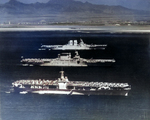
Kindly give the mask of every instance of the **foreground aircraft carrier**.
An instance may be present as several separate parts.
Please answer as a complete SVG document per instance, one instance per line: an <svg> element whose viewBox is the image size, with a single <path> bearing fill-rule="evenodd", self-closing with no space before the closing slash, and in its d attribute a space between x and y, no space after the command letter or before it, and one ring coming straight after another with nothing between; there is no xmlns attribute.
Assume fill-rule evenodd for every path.
<svg viewBox="0 0 150 120"><path fill-rule="evenodd" d="M115 95L128 96L128 92L131 90L131 86L127 83L123 83L107 82L97 82L79 81L69 81L67 77L65 76L64 75L64 71L61 71L61 77L55 80L45 80L40 79L34 80L30 79L24 80L19 80L12 83L13 90L12 88L11 92L13 92L23 94L29 93L48 94L58 94L75 95Z"/></svg>

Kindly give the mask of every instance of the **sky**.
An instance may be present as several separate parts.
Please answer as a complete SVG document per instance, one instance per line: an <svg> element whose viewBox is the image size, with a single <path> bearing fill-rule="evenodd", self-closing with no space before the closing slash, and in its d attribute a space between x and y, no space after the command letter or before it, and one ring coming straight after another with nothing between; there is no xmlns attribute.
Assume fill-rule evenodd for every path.
<svg viewBox="0 0 150 120"><path fill-rule="evenodd" d="M49 1L50 0L16 0L24 3L30 3L41 2L45 3ZM9 1L10 0L0 0L0 4L3 4Z"/></svg>
<svg viewBox="0 0 150 120"><path fill-rule="evenodd" d="M112 5L120 5L128 8L135 9L146 10L148 9L149 11L150 5L150 0L75 0L77 1L86 2L86 1L90 3L97 4ZM41 2L45 3L49 1L50 0L17 0L24 3L30 3ZM10 0L0 0L0 4L3 4L9 1Z"/></svg>

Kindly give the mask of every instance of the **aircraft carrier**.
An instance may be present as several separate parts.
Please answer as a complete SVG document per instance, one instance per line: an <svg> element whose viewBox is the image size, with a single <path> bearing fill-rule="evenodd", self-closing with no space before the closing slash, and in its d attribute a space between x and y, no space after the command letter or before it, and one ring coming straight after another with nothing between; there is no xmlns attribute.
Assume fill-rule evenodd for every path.
<svg viewBox="0 0 150 120"><path fill-rule="evenodd" d="M95 44L91 44L91 45L84 43L82 39L80 39L80 41L79 45L77 40L71 40L67 43L69 44L61 45L41 45L41 48L38 50L93 50L100 49L104 50L107 46L106 44L97 45Z"/></svg>
<svg viewBox="0 0 150 120"><path fill-rule="evenodd" d="M78 81L69 81L67 77L65 76L64 75L64 71L61 71L61 77L55 80L49 80L41 79L35 80L29 79L31 80L19 80L12 83L13 90L10 92L13 92L23 94L30 93L47 94L58 94L75 95L115 95L128 96L128 93L131 89L131 85L127 84L129 83L124 83L106 82L96 82Z"/></svg>
<svg viewBox="0 0 150 120"><path fill-rule="evenodd" d="M77 51L75 51L76 54L72 59L71 54L72 53L66 53L58 54L58 58L51 59L49 58L23 58L21 61L22 66L57 66L72 67L80 67L95 66L111 66L114 62L115 64L115 60L113 59L87 59L81 58Z"/></svg>

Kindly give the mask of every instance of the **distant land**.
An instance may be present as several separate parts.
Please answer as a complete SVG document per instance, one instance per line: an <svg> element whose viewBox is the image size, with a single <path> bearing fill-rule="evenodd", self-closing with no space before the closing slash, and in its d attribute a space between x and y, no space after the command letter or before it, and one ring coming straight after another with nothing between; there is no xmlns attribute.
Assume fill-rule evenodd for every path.
<svg viewBox="0 0 150 120"><path fill-rule="evenodd" d="M86 2L84 3L79 1L69 0L50 0L49 2L45 3L36 3L28 4L22 3L16 0L10 0L9 2L0 5L0 27L11 25L41 25L113 25L111 24L118 25L149 25L150 21L150 12L148 11L136 10L130 9L120 6L119 6L97 5Z"/></svg>
<svg viewBox="0 0 150 120"><path fill-rule="evenodd" d="M145 26L118 26L120 27L116 26L84 26L70 25L72 26L66 25L68 26L52 25L38 26L28 25L30 26L26 26L18 27L19 28L13 27L11 25L11 29L10 27L1 28L0 26L0 32L5 32L22 31L72 31L80 33L94 33L92 32L97 33L142 33L140 34L146 33L150 33L150 28L149 30L150 26L149 25Z"/></svg>

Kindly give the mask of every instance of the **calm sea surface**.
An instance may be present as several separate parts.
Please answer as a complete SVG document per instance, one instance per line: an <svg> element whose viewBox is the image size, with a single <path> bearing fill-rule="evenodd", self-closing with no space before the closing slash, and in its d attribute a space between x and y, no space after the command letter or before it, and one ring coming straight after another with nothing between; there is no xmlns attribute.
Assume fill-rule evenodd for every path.
<svg viewBox="0 0 150 120"><path fill-rule="evenodd" d="M66 32L56 31L54 32L0 32L0 120L150 120L150 35L146 34L130 34L88 33ZM50 95L28 94L23 95L21 94L8 94L4 91L8 91L11 83L17 80L24 79L55 79L60 76L59 71L63 69L71 82L76 80L83 81L97 81L120 82L128 82L132 87L132 89L127 97L121 96L79 96L57 95ZM20 66L20 60L22 55L25 58L56 58L58 53L67 52L71 52L74 56L74 51L37 51L41 44L66 44L70 40L78 39L78 42L81 37L85 43L90 44L106 44L109 46L104 50L79 51L80 57L87 58L113 58L117 61L113 66L109 67L63 67L65 68L57 67L24 67Z"/></svg>

